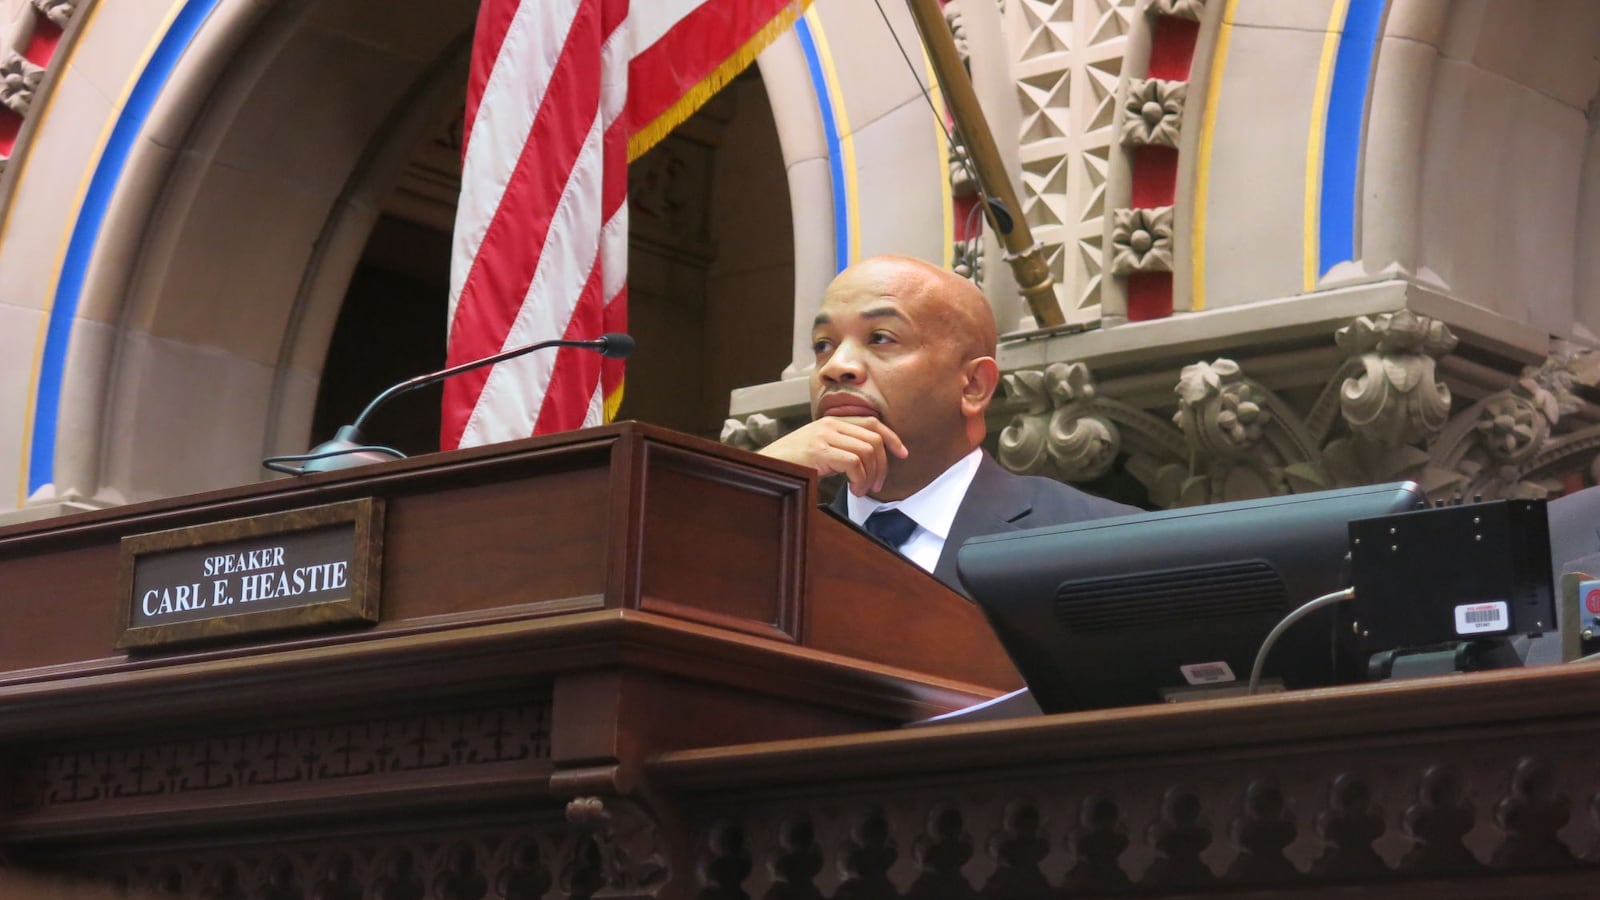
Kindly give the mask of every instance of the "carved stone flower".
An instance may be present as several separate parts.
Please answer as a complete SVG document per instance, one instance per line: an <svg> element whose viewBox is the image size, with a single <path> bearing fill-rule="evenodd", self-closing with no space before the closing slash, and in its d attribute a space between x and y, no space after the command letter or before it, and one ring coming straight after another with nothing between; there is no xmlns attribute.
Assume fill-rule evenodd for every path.
<svg viewBox="0 0 1600 900"><path fill-rule="evenodd" d="M1028 414L1036 415L1048 412L1053 407L1045 383L1044 371L1037 369L1025 369L1002 375L1002 382L1009 407L1021 409Z"/></svg>
<svg viewBox="0 0 1600 900"><path fill-rule="evenodd" d="M31 100L43 77L44 69L27 60L15 52L8 50L0 61L0 102L20 115L26 115L31 104Z"/></svg>
<svg viewBox="0 0 1600 900"><path fill-rule="evenodd" d="M1455 348L1458 340L1443 322L1430 317L1420 316L1407 309L1371 317L1363 316L1336 332L1335 338L1337 345L1351 355L1373 352L1384 354L1422 353L1435 358L1441 357Z"/></svg>
<svg viewBox="0 0 1600 900"><path fill-rule="evenodd" d="M1152 15L1162 15L1194 21L1199 21L1205 5L1205 0L1151 0L1146 12Z"/></svg>
<svg viewBox="0 0 1600 900"><path fill-rule="evenodd" d="M1534 455L1548 436L1550 422L1532 400L1512 394L1506 394L1488 400L1474 425L1488 453L1500 462L1519 462Z"/></svg>
<svg viewBox="0 0 1600 900"><path fill-rule="evenodd" d="M761 413L754 413L744 420L733 418L726 419L720 435L720 441L725 444L743 449L754 451L774 441L789 429L784 428L780 421Z"/></svg>
<svg viewBox="0 0 1600 900"><path fill-rule="evenodd" d="M43 15L56 25L60 27L65 27L75 13L79 0L32 0L33 6Z"/></svg>
<svg viewBox="0 0 1600 900"><path fill-rule="evenodd" d="M978 185L968 150L964 144L958 141L950 144L947 156L948 176L954 197L966 197L977 193Z"/></svg>
<svg viewBox="0 0 1600 900"><path fill-rule="evenodd" d="M1525 367L1514 389L1528 396L1542 412L1552 425L1563 417L1578 412L1582 405L1574 390L1577 379L1574 356L1557 354L1545 359L1541 365Z"/></svg>
<svg viewBox="0 0 1600 900"><path fill-rule="evenodd" d="M1184 367L1175 390L1179 397L1179 410L1174 416L1174 423L1180 427L1193 445L1208 452L1222 452L1248 449L1259 441L1264 427L1271 419L1264 391L1246 379L1237 363L1227 359L1218 359L1211 363L1197 363Z"/></svg>
<svg viewBox="0 0 1600 900"><path fill-rule="evenodd" d="M960 59L965 63L970 62L970 40L965 26L961 0L951 0L943 6L942 12L950 31Z"/></svg>
<svg viewBox="0 0 1600 900"><path fill-rule="evenodd" d="M1119 209L1115 211L1112 238L1114 253L1112 264L1113 274L1127 275L1134 272L1170 272L1173 268L1173 207Z"/></svg>
<svg viewBox="0 0 1600 900"><path fill-rule="evenodd" d="M1077 401L1092 400L1097 393L1092 374L1087 366L1080 362L1056 362L1047 367L1044 374L1044 385L1051 399L1058 405L1064 405Z"/></svg>
<svg viewBox="0 0 1600 900"><path fill-rule="evenodd" d="M985 269L983 243L975 237L967 240L954 242L951 268L956 274L971 281L981 287L984 282Z"/></svg>
<svg viewBox="0 0 1600 900"><path fill-rule="evenodd" d="M1187 94L1187 83L1160 79L1136 79L1130 82L1120 140L1125 145L1147 145L1176 147L1179 139L1181 119Z"/></svg>

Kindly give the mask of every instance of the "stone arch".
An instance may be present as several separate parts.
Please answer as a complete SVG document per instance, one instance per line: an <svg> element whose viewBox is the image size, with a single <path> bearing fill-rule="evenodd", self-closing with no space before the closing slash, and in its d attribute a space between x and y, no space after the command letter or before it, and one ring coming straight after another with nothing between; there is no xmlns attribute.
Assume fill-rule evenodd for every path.
<svg viewBox="0 0 1600 900"><path fill-rule="evenodd" d="M1575 325L1600 328L1600 253L1593 250L1600 231L1600 147L1595 143L1592 110L1600 91L1600 71L1593 58L1600 41L1600 7L1576 2L1533 5L1397 0L1389 10L1374 76L1363 165L1360 257L1352 271L1335 270L1330 277L1400 275L1553 336L1570 336Z"/></svg>
<svg viewBox="0 0 1600 900"><path fill-rule="evenodd" d="M297 0L276 4L218 0L165 83L116 187L87 273L63 380L52 485L33 500L114 504L258 480L262 455L305 449L332 330L386 192L396 183L418 141L430 138L459 107L476 0ZM781 47L760 63L788 161L811 156L821 128L803 59L797 69ZM830 221L827 184L810 184L791 167L790 189L804 194L792 213L808 236ZM832 275L806 241L797 240L797 286L811 298L810 282ZM57 113L72 115L67 91Z"/></svg>
<svg viewBox="0 0 1600 900"><path fill-rule="evenodd" d="M114 503L257 480L263 453L304 446L322 358L351 271L375 217L380 193L392 184L415 142L458 104L476 4L469 1L296 0L264 8L251 2L223 2L211 13L164 86L119 182L88 272L63 387L55 477L56 495Z"/></svg>

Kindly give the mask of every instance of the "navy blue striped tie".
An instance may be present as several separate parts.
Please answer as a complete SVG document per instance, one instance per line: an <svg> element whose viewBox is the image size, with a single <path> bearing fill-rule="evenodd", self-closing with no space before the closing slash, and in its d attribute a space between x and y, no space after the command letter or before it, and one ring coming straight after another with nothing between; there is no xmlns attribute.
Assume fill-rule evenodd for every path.
<svg viewBox="0 0 1600 900"><path fill-rule="evenodd" d="M863 529L883 543L898 551L918 527L916 522L898 509L886 509L880 508L872 513L863 524Z"/></svg>

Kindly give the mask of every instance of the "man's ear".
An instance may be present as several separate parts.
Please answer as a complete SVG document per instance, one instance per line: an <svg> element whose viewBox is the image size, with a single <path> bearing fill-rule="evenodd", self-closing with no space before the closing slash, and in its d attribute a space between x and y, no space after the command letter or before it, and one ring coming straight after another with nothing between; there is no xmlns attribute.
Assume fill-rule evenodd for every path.
<svg viewBox="0 0 1600 900"><path fill-rule="evenodd" d="M988 406L998 386L999 380L998 364L992 357L984 356L971 359L964 365L964 379L962 391L962 405L964 414L968 415L981 414Z"/></svg>

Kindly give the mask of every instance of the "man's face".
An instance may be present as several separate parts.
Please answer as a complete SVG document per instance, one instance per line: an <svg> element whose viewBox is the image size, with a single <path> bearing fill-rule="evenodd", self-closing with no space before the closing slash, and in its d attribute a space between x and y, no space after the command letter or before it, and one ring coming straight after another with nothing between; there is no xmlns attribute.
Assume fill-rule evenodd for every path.
<svg viewBox="0 0 1600 900"><path fill-rule="evenodd" d="M810 381L813 419L825 416L868 416L881 419L914 453L919 445L940 451L966 446L966 426L961 407L963 369L957 342L949 339L949 331L954 325L948 308L917 277L889 265L849 270L833 282L824 295L811 336L817 364Z"/></svg>

